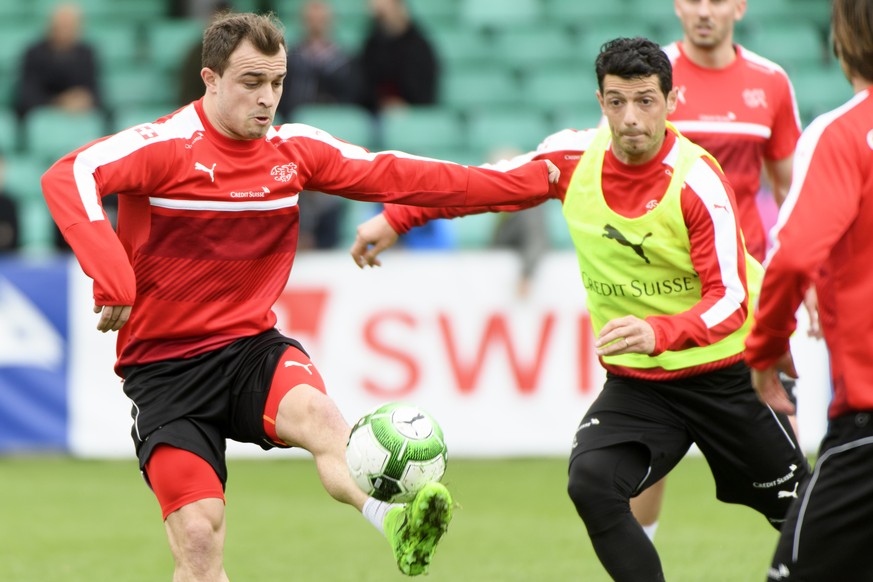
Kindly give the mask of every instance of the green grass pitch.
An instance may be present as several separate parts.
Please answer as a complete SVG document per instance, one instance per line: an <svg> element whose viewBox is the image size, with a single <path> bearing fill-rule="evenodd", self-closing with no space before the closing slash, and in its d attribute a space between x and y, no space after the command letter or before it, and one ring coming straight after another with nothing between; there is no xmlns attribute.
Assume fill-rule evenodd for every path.
<svg viewBox="0 0 873 582"><path fill-rule="evenodd" d="M85 461L59 457L0 457L0 580L7 582L151 582L171 579L172 564L157 503L142 481L134 461ZM427 577L428 582L607 581L565 491L566 459L450 460L446 480L459 506ZM232 581L359 582L405 580L396 570L387 542L355 510L332 501L320 486L312 461L282 459L274 461L235 460L229 463L226 569ZM669 478L657 542L668 581L677 582L707 580L730 582L763 581L777 535L763 517L744 507L716 502L713 482L702 457L686 457Z"/></svg>

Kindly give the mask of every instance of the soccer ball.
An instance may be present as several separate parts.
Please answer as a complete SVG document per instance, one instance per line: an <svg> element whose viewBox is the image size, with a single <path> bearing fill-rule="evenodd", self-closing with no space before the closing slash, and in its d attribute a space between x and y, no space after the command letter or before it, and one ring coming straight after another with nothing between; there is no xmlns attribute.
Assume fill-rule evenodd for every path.
<svg viewBox="0 0 873 582"><path fill-rule="evenodd" d="M417 492L427 483L441 480L446 470L447 450L441 428L429 414L414 406L401 403L390 403L380 406L359 419L352 429L346 450L346 459L350 473L357 484L365 493L383 501L400 503L412 500Z"/></svg>

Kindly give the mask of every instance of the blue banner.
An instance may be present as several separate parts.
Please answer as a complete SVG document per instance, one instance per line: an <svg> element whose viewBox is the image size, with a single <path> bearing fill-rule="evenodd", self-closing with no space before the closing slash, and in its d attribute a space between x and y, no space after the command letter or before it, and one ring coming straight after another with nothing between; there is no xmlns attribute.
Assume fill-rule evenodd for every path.
<svg viewBox="0 0 873 582"><path fill-rule="evenodd" d="M67 381L68 353L68 256L36 261L13 257L0 258L0 452L67 451L68 416Z"/></svg>

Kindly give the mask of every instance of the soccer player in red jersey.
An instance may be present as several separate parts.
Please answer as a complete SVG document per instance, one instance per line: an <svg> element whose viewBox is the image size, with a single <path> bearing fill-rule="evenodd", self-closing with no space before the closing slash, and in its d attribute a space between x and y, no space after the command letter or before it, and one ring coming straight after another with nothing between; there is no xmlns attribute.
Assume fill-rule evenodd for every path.
<svg viewBox="0 0 873 582"><path fill-rule="evenodd" d="M312 453L323 486L334 499L354 506L389 539L400 571L410 576L426 573L431 557L452 516L452 498L444 486L430 483L407 505L391 505L366 496L354 483L344 461L350 428L326 392L321 376L300 344L276 331L273 305L285 287L295 258L299 220L298 193L306 188L366 201L431 205L484 204L546 195L559 173L552 163L535 162L507 173L408 156L398 152L372 153L305 124L272 125L286 73L286 50L281 25L271 16L227 13L215 19L204 32L203 65L204 97L162 118L89 143L62 158L45 173L42 184L48 207L86 274L94 280L94 305L99 331L118 331L116 369L133 404L132 436L143 474L159 500L175 565L174 581L227 581L222 561L225 532L226 438L271 447L300 447ZM117 233L110 227L100 199L115 192L119 200Z"/></svg>
<svg viewBox="0 0 873 582"><path fill-rule="evenodd" d="M834 0L832 6L832 35L834 51L856 95L844 105L815 119L804 131L797 148L794 182L775 226L776 243L767 264L754 326L747 340L746 360L752 368L752 381L762 401L783 412L794 411L778 381L778 371L796 376L788 342L796 327L795 314L809 285L814 283L818 292L822 328L830 353L833 395L828 412L829 421L811 480L798 493L782 532L768 575L770 581L873 580L873 560L869 554L873 538L873 412L873 274L869 265L873 256L873 46L873 0Z"/></svg>
<svg viewBox="0 0 873 582"><path fill-rule="evenodd" d="M784 70L777 64L734 43L734 25L744 16L747 0L673 0L684 31L683 39L663 47L672 62L677 96L677 108L668 118L680 131L712 154L720 163L734 190L738 206L740 222L749 253L760 262L764 260L767 240L756 200L761 184L762 165L778 205L784 200L791 182L793 154L800 131L800 120L792 86Z"/></svg>
<svg viewBox="0 0 873 582"><path fill-rule="evenodd" d="M750 326L749 313L760 280L761 266L745 251L731 187L713 158L666 122L676 100L669 60L658 45L646 39L621 39L607 42L597 58L598 99L609 124L592 131L565 130L546 138L537 150L503 162L507 168L535 159L551 159L561 170L561 177L548 196L559 200L576 249L600 359L608 374L604 387L579 424L570 454L568 491L600 561L613 579L628 582L665 580L657 550L630 511L629 500L669 473L695 442L706 457L716 481L718 499L753 507L778 528L791 502L787 495L808 477L808 466L784 415L777 415L758 401L743 360L743 342ZM529 200L518 204L471 208L418 208L388 204L383 213L360 225L351 253L359 267L379 265L378 253L391 246L402 232L436 218L449 218L481 212L517 211L543 201Z"/></svg>
<svg viewBox="0 0 873 582"><path fill-rule="evenodd" d="M745 16L747 0L674 0L674 8L683 28L683 39L663 48L672 62L674 85L677 90L677 106L668 118L684 135L708 151L718 160L734 191L739 219L747 249L759 262L763 261L767 246L766 234L757 202L763 168L777 204L782 204L790 186L793 154L800 131L799 115L792 87L784 70L778 65L734 43L735 23ZM630 507L652 539L657 528L665 484L661 481L633 500ZM796 420L791 416L792 426L796 428Z"/></svg>

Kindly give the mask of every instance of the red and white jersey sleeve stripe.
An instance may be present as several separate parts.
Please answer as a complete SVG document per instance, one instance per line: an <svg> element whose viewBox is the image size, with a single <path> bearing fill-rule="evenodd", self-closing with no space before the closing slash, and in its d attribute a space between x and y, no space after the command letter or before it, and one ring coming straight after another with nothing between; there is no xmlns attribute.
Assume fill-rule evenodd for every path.
<svg viewBox="0 0 873 582"><path fill-rule="evenodd" d="M755 325L747 341L746 359L753 368L762 369L769 367L789 349L789 339L796 327L795 314L810 283L815 284L818 296L820 321L830 352L834 394L829 413L832 418L851 410L873 409L873 362L869 349L873 342L873 311L870 306L873 290L870 261L873 256L873 144L873 100L868 89L859 93L845 105L816 119L805 131L799 143L795 157L794 181L775 228L776 244L768 257Z"/></svg>

